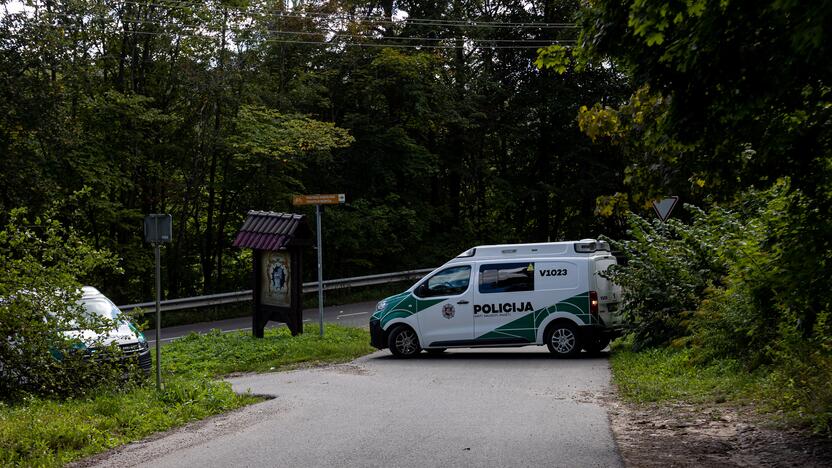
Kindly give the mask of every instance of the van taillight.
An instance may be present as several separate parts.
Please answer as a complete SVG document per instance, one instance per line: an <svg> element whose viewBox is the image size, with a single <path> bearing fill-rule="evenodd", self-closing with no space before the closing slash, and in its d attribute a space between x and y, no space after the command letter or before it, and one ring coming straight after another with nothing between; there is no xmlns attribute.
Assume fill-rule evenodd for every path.
<svg viewBox="0 0 832 468"><path fill-rule="evenodd" d="M590 307L590 311L591 315L597 317L599 312L599 305L598 296L596 291L590 291L589 294Z"/></svg>

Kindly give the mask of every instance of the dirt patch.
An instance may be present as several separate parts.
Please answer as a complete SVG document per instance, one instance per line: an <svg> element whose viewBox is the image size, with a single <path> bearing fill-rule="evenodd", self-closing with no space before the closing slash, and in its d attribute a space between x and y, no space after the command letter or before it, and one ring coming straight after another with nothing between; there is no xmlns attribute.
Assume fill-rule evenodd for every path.
<svg viewBox="0 0 832 468"><path fill-rule="evenodd" d="M371 375L371 372L366 367L350 364L340 364L320 369L340 374L353 375Z"/></svg>
<svg viewBox="0 0 832 468"><path fill-rule="evenodd" d="M615 398L604 398L609 408L613 432L626 467L832 467L832 439L817 437L803 431L773 427L771 419L757 413L752 406L671 404L651 405L639 405L620 402Z"/></svg>

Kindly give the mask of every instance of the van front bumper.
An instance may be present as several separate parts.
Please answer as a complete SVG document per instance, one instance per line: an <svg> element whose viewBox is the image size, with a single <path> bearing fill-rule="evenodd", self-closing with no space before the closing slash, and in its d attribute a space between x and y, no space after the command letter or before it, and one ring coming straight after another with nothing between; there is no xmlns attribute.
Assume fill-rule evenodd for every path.
<svg viewBox="0 0 832 468"><path fill-rule="evenodd" d="M384 330L381 328L380 321L376 319L371 319L369 323L370 333L370 345L378 349L383 349L387 348L387 344Z"/></svg>

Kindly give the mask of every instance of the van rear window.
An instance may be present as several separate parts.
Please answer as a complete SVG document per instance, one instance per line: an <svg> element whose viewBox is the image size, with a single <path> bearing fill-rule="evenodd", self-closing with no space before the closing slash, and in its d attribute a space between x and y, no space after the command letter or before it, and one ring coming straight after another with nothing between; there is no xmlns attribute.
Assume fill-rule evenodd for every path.
<svg viewBox="0 0 832 468"><path fill-rule="evenodd" d="M534 291L534 274L535 268L533 262L523 262L521 263L509 263L481 265L479 272L479 293L492 293Z"/></svg>

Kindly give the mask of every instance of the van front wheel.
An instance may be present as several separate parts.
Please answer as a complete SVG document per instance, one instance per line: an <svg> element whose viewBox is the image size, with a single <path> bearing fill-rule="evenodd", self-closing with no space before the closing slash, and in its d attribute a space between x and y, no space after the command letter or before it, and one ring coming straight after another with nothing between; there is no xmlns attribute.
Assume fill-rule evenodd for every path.
<svg viewBox="0 0 832 468"><path fill-rule="evenodd" d="M566 322L559 322L551 325L547 328L545 339L547 346L552 354L556 357L571 357L575 356L580 352L581 346L576 327L570 323Z"/></svg>
<svg viewBox="0 0 832 468"><path fill-rule="evenodd" d="M417 335L412 329L406 326L400 326L394 330L389 336L388 346L393 355L397 357L406 358L412 357L418 355L421 351Z"/></svg>

